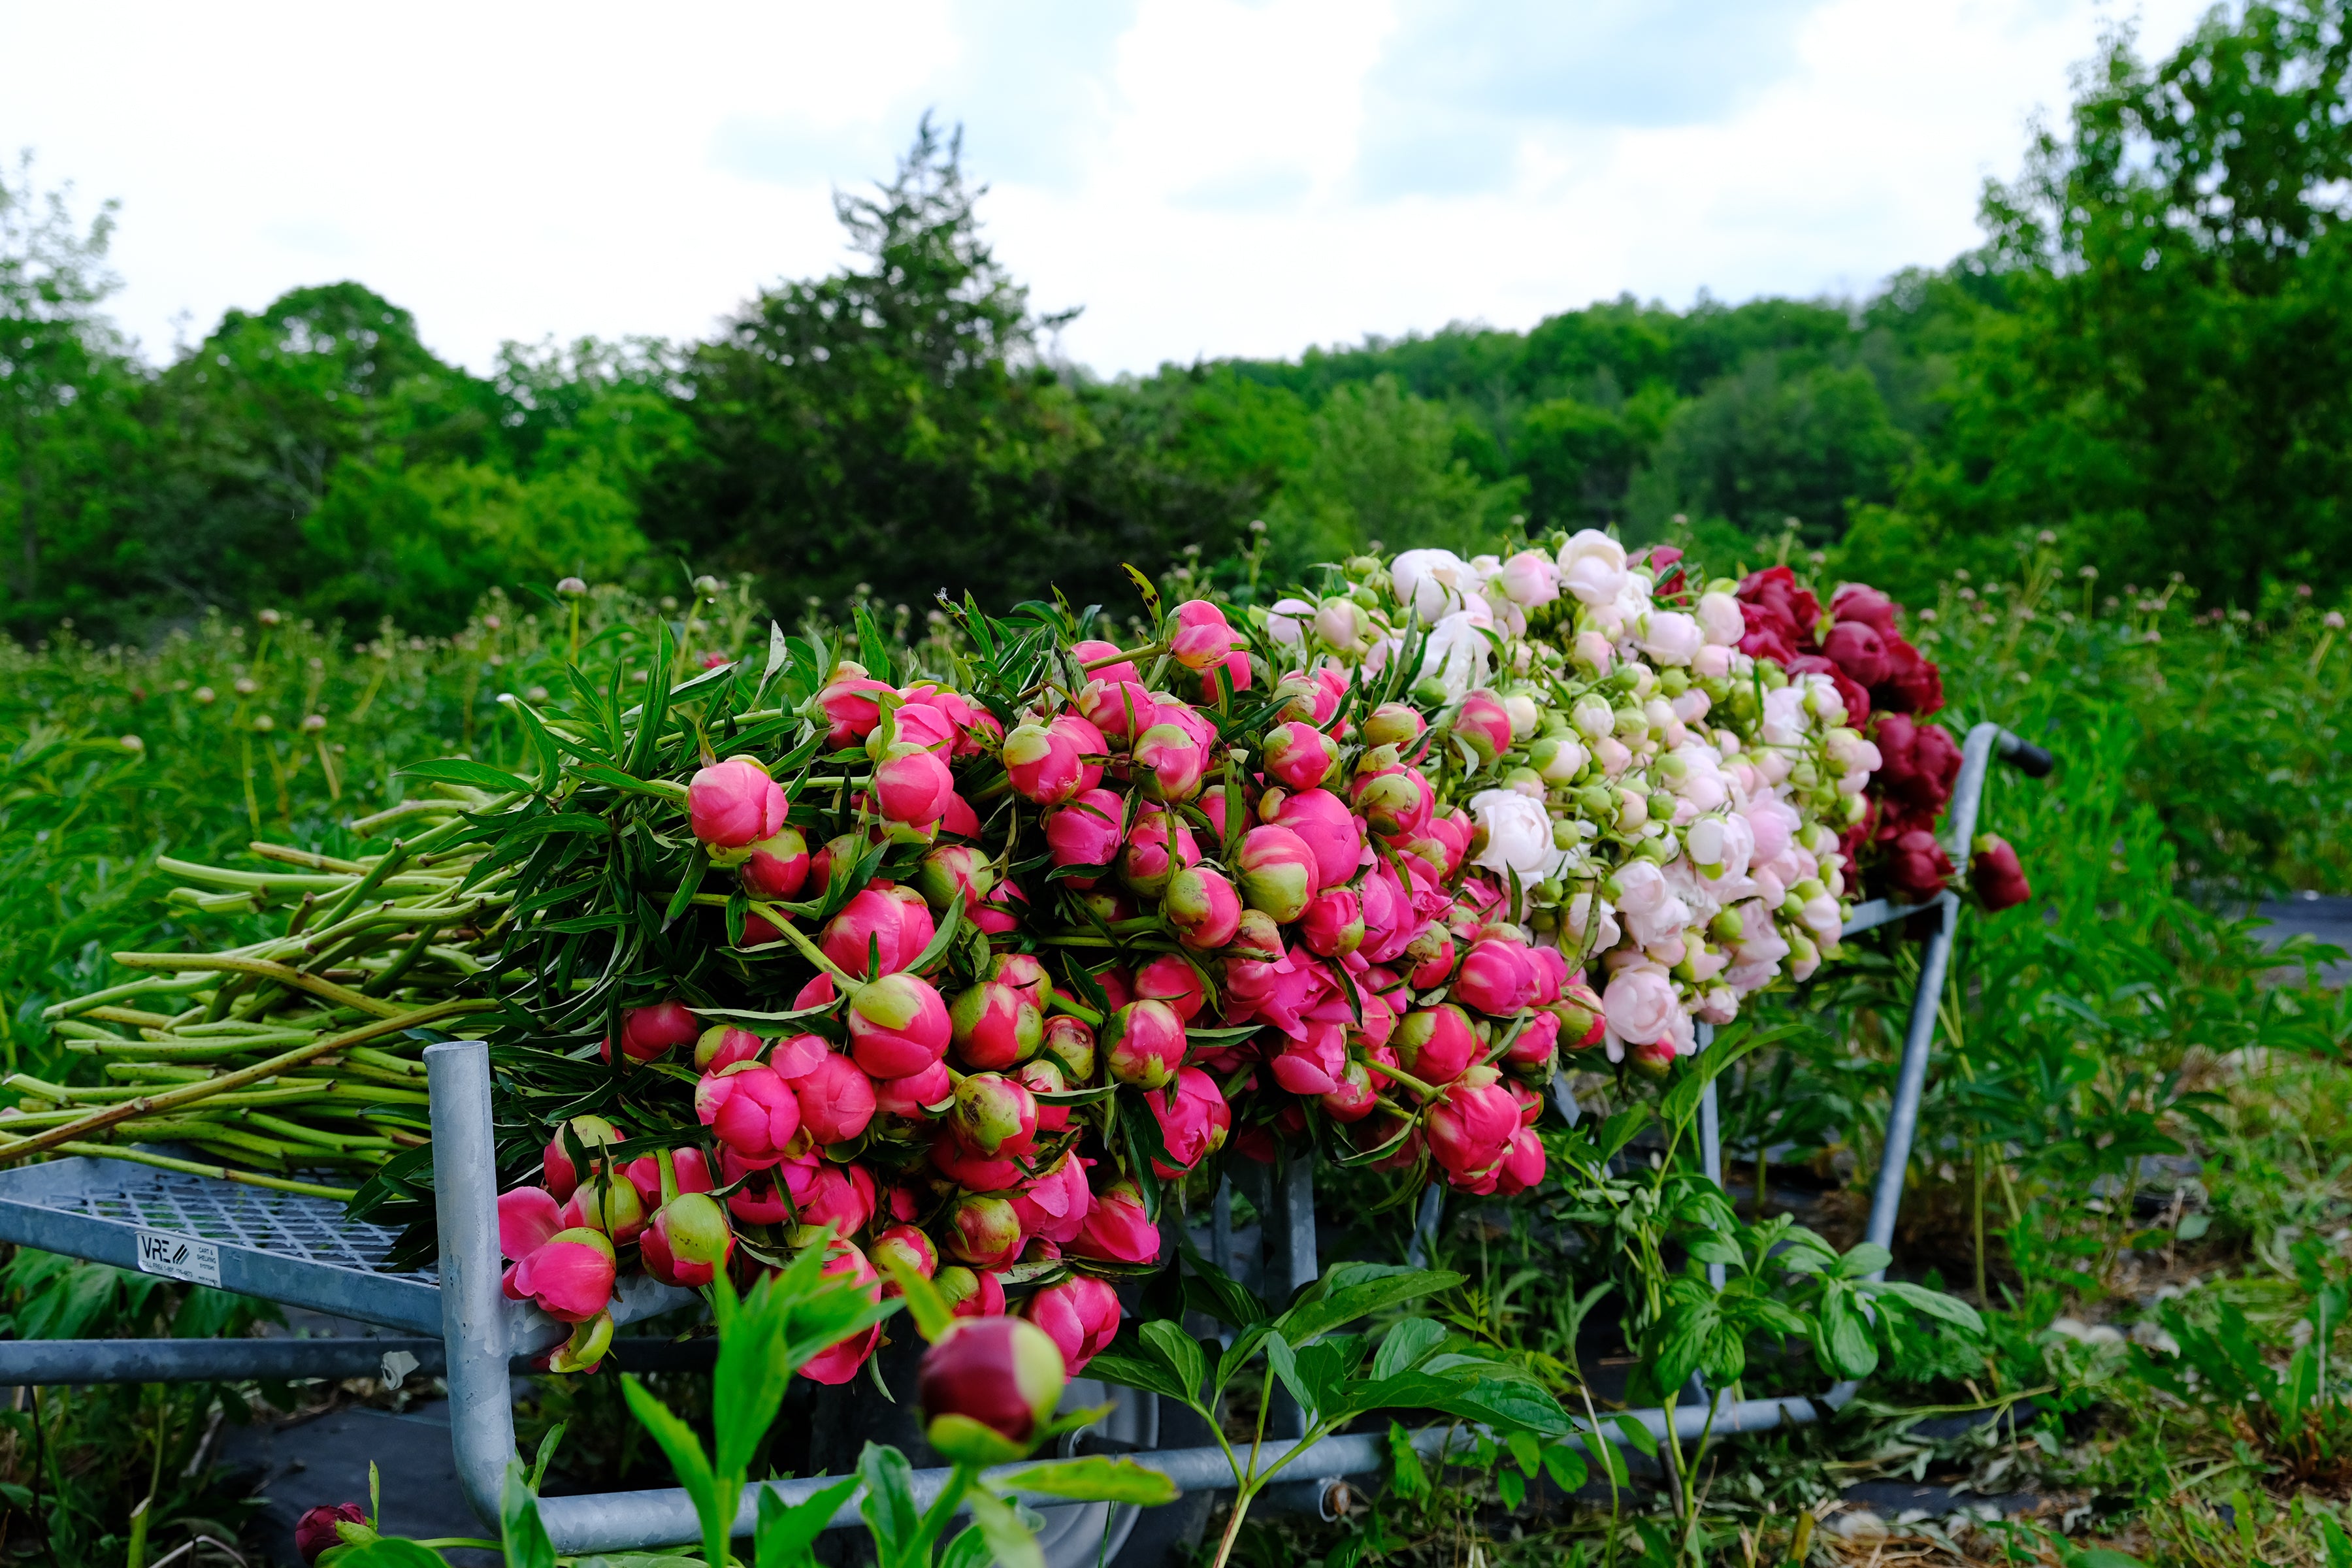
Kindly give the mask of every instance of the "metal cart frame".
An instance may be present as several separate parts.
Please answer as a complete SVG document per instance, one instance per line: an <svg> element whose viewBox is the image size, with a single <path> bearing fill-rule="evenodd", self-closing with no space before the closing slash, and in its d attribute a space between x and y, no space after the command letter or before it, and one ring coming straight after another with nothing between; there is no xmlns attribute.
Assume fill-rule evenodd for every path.
<svg viewBox="0 0 2352 1568"><path fill-rule="evenodd" d="M387 1270L393 1231L345 1219L336 1202L79 1156L0 1173L0 1240L229 1289L398 1330L401 1337L215 1341L0 1342L0 1384L375 1375L420 1369L446 1376L456 1464L471 1504L494 1525L508 1465L516 1454L509 1366L564 1341L570 1328L502 1295L488 1047L464 1040L426 1047L440 1253L437 1271ZM1843 929L1847 936L1934 910L1938 921L1923 953L1865 1237L1882 1246L1892 1242L1961 901L1948 890L1923 905L1863 904ZM566 1554L643 1548L698 1539L700 1526L682 1489L541 1499L541 1514L555 1549ZM1261 1279L1277 1295L1319 1277L1311 1162L1297 1158L1266 1173L1252 1195L1260 1213ZM1847 1382L1818 1396L1736 1401L1722 1395L1630 1413L1656 1436L1754 1432L1820 1421L1853 1394ZM1967 735L1947 847L1964 873L1990 763L1996 755L2037 777L2050 771L2049 754L1988 722ZM1292 1461L1296 1480L1273 1489L1268 1503L1328 1510L1337 1478L1379 1470L1387 1454L1384 1435L1328 1436ZM1223 1489L1232 1478L1221 1449L1152 1449L1143 1456L1185 1492ZM616 1323L642 1320L693 1300L694 1295L640 1277L625 1282L614 1304ZM1706 1175L1721 1184L1722 1154L1716 1089L1709 1084L1699 1105L1701 1158ZM1212 1222L1213 1256L1230 1270L1237 1261L1228 1191L1220 1190ZM1442 1219L1443 1188L1433 1187L1419 1213L1414 1250L1422 1250ZM762 1482L788 1503L803 1501L838 1478ZM1302 1430L1296 1411L1277 1412L1269 1451L1280 1455ZM1457 1437L1448 1427L1415 1433L1415 1447L1433 1457ZM935 1497L949 1471L916 1471L917 1499ZM746 1490L734 1527L751 1532L761 1486ZM1562 1081L1554 1098L1571 1122L1580 1112ZM860 1522L853 1504L835 1518L836 1528Z"/></svg>

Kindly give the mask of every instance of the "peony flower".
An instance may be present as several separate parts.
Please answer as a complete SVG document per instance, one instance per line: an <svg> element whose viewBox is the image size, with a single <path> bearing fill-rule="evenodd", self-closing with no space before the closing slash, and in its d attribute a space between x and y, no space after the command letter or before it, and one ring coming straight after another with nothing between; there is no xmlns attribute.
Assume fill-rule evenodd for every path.
<svg viewBox="0 0 2352 1568"><path fill-rule="evenodd" d="M1185 1173L1223 1143L1231 1124L1230 1108L1213 1079L1197 1068L1181 1068L1172 1085L1174 1104L1169 1105L1169 1093L1155 1091L1145 1095L1145 1103L1159 1124L1164 1147L1174 1166L1153 1159L1154 1172L1166 1180Z"/></svg>
<svg viewBox="0 0 2352 1568"><path fill-rule="evenodd" d="M1019 1079L992 1072L972 1073L955 1085L948 1123L964 1146L985 1158L1022 1158L1034 1150L1038 1125L1038 1109L1033 1094Z"/></svg>
<svg viewBox="0 0 2352 1568"><path fill-rule="evenodd" d="M1107 1281L1084 1275L1075 1275L1034 1293L1024 1311L1054 1342L1062 1353L1067 1375L1077 1376L1088 1361L1110 1345L1120 1324L1120 1308L1116 1292Z"/></svg>
<svg viewBox="0 0 2352 1568"><path fill-rule="evenodd" d="M1622 591L1627 576L1626 555L1619 542L1598 531L1587 529L1575 533L1561 548L1558 560L1561 588L1586 605L1601 605L1612 604Z"/></svg>
<svg viewBox="0 0 2352 1568"><path fill-rule="evenodd" d="M1399 599L1425 623L1435 623L1451 612L1461 609L1474 576L1468 565L1451 551L1431 548L1400 552L1390 563L1390 578Z"/></svg>
<svg viewBox="0 0 2352 1568"><path fill-rule="evenodd" d="M1411 1075L1423 1083L1443 1084L1457 1077L1482 1055L1483 1047L1464 1010L1450 1002L1408 1012L1399 1023L1391 1040L1400 1065Z"/></svg>
<svg viewBox="0 0 2352 1568"><path fill-rule="evenodd" d="M910 890L905 898L887 884L874 884L855 894L823 929L818 944L828 959L854 977L888 974L911 966L937 932L928 905Z"/></svg>
<svg viewBox="0 0 2352 1568"><path fill-rule="evenodd" d="M1117 858L1122 839L1125 803L1116 793L1093 787L1074 796L1068 803L1045 815L1043 829L1055 866L1061 867L1108 868ZM1092 887L1095 878L1068 879L1079 887Z"/></svg>
<svg viewBox="0 0 2352 1568"><path fill-rule="evenodd" d="M1616 1038L1634 1045L1646 1045L1669 1037L1680 1010L1672 984L1664 974L1644 969L1627 969L1613 976L1602 994L1602 1008L1610 1031Z"/></svg>
<svg viewBox="0 0 2352 1568"><path fill-rule="evenodd" d="M881 816L891 821L922 827L940 821L954 793L954 781L945 763L931 751L912 745L894 746L889 755L875 766L872 775L873 798Z"/></svg>
<svg viewBox="0 0 2352 1568"><path fill-rule="evenodd" d="M822 1384L837 1385L847 1383L863 1366L882 1336L882 1324L877 1323L851 1334L818 1353L799 1369L801 1375ZM876 1269L860 1250L845 1240L835 1241L822 1273L830 1277L846 1277L855 1285L866 1286L869 1300L880 1300L880 1289Z"/></svg>
<svg viewBox="0 0 2352 1568"><path fill-rule="evenodd" d="M1157 1259L1160 1243L1158 1228L1146 1215L1141 1193L1133 1181L1122 1179L1094 1194L1081 1234L1072 1247L1074 1254L1118 1262L1144 1263Z"/></svg>
<svg viewBox="0 0 2352 1568"><path fill-rule="evenodd" d="M294 1537L298 1551L305 1564L315 1564L323 1552L347 1543L338 1526L355 1526L354 1539L361 1543L376 1538L368 1522L368 1515L355 1501L333 1505L322 1505L307 1510L295 1523Z"/></svg>
<svg viewBox="0 0 2352 1568"><path fill-rule="evenodd" d="M1553 876L1561 865L1562 854L1555 847L1551 817L1543 804L1512 789L1485 790L1472 796L1467 805L1485 844L1472 862L1503 878L1516 873L1523 887L1531 887Z"/></svg>
<svg viewBox="0 0 2352 1568"><path fill-rule="evenodd" d="M542 1174L549 1193L557 1203L570 1196L581 1179L566 1144L563 1128L560 1128L542 1151ZM584 1115L572 1118L565 1124L584 1149L590 1150L625 1141L621 1130L604 1117Z"/></svg>
<svg viewBox="0 0 2352 1568"><path fill-rule="evenodd" d="M1479 616L1465 609L1441 617L1431 629L1424 643L1423 662L1416 679L1439 681L1448 701L1457 700L1486 678L1492 649Z"/></svg>
<svg viewBox="0 0 2352 1568"><path fill-rule="evenodd" d="M1913 902L1925 902L1941 892L1955 870L1948 855L1931 832L1913 828L1897 836L1891 846L1886 864L1889 880L1895 892Z"/></svg>
<svg viewBox="0 0 2352 1568"><path fill-rule="evenodd" d="M621 1042L625 1055L632 1061L649 1063L677 1047L696 1043L703 1030L699 1019L680 1003L671 999L651 1006L625 1010L623 1015ZM600 1055L602 1059L610 1061L610 1042L608 1038Z"/></svg>
<svg viewBox="0 0 2352 1568"><path fill-rule="evenodd" d="M1264 911L1282 924L1298 920L1319 888L1319 866L1314 853L1297 835L1282 826L1268 825L1251 829L1244 838L1237 864L1241 897L1248 906Z"/></svg>
<svg viewBox="0 0 2352 1568"><path fill-rule="evenodd" d="M929 983L906 973L894 973L865 984L851 999L846 1012L852 1054L858 1066L876 1079L898 1079L922 1071L941 1059L952 1037L945 1004Z"/></svg>
<svg viewBox="0 0 2352 1568"><path fill-rule="evenodd" d="M877 1106L872 1080L846 1057L827 1050L810 1072L789 1080L799 1107L801 1124L816 1145L824 1146L853 1141L866 1131Z"/></svg>
<svg viewBox="0 0 2352 1568"><path fill-rule="evenodd" d="M2033 896L2014 848L1999 836L1980 834L1974 842L1970 870L1971 885L1987 911L1995 912L2027 901Z"/></svg>
<svg viewBox="0 0 2352 1568"><path fill-rule="evenodd" d="M1542 552L1531 550L1517 552L1503 563L1494 580L1502 595L1523 609L1532 609L1559 598L1559 571L1556 563Z"/></svg>
<svg viewBox="0 0 2352 1568"><path fill-rule="evenodd" d="M1241 922L1242 908L1239 893L1222 873L1206 867L1190 866L1171 875L1163 900L1163 910L1183 945L1197 952L1215 951L1233 941Z"/></svg>
<svg viewBox="0 0 2352 1568"><path fill-rule="evenodd" d="M1644 618L1640 636L1640 646L1650 658L1662 666L1689 666L1707 639L1699 622L1690 615L1674 611L1653 611Z"/></svg>
<svg viewBox="0 0 2352 1568"><path fill-rule="evenodd" d="M705 1193L685 1192L660 1207L638 1240L646 1272L666 1285L697 1288L710 1283L730 1258L736 1242L723 1205Z"/></svg>
<svg viewBox="0 0 2352 1568"><path fill-rule="evenodd" d="M1100 1042L1106 1068L1114 1081L1150 1090L1163 1088L1175 1075L1186 1054L1185 1026L1181 1016L1166 1002L1146 999L1129 1003L1114 1011L1103 1026Z"/></svg>
<svg viewBox="0 0 2352 1568"><path fill-rule="evenodd" d="M1307 628L1317 614L1317 605L1294 597L1284 597L1275 602L1267 610L1267 628L1276 642L1285 647L1297 647L1304 641Z"/></svg>
<svg viewBox="0 0 2352 1568"><path fill-rule="evenodd" d="M1045 1173L1010 1194L1010 1199L1025 1233L1066 1247L1081 1234L1093 1199L1082 1163L1075 1152L1067 1153Z"/></svg>
<svg viewBox="0 0 2352 1568"><path fill-rule="evenodd" d="M1539 982L1532 956L1522 942L1490 938L1475 942L1462 959L1451 993L1451 998L1478 1012L1496 1017L1513 1017L1535 1002Z"/></svg>

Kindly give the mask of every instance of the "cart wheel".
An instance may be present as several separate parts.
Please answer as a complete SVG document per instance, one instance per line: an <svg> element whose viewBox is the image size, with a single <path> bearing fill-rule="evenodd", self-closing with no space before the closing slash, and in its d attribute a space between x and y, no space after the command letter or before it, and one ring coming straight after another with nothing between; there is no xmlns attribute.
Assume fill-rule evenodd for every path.
<svg viewBox="0 0 2352 1568"><path fill-rule="evenodd" d="M1097 1502L1040 1509L1044 1522L1037 1538L1047 1568L1096 1568L1097 1563L1118 1564L1142 1510L1135 1505ZM1150 1449L1159 1444L1158 1399L1149 1394L1082 1377L1070 1381L1062 1402L1065 1411L1112 1404L1112 1413L1087 1430L1139 1449Z"/></svg>

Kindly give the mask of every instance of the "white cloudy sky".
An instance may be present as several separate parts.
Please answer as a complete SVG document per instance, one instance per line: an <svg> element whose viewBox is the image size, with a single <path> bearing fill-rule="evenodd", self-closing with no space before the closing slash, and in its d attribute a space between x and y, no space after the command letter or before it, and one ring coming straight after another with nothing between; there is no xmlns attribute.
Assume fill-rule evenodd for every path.
<svg viewBox="0 0 2352 1568"><path fill-rule="evenodd" d="M0 0L0 45L13 62L0 103L0 149L35 148L38 179L121 199L119 317L156 356L232 306L259 308L286 287L354 277L414 310L433 347L479 368L507 337L699 333L763 281L828 269L843 256L828 193L886 174L926 107L966 127L966 168L993 187L982 210L999 249L1043 308L1084 305L1063 352L1106 373L1205 355L1264 354L1475 319L1510 327L1624 290L1666 300L1863 289L1900 265L1939 262L1972 242L1979 186L2016 168L2030 113L2063 110L2069 72L2113 22L2138 18L2145 47L2169 47L2191 26L2205 0L902 0L889 8L802 3L646 5L57 4Z"/></svg>

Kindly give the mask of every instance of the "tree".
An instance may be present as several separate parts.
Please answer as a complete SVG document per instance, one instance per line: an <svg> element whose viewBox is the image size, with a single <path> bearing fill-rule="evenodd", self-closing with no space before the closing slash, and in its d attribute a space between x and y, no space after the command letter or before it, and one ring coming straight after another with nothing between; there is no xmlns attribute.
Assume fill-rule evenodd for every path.
<svg viewBox="0 0 2352 1568"><path fill-rule="evenodd" d="M1039 316L981 235L974 207L984 190L966 184L960 165L960 133L943 134L926 118L894 178L873 196L836 195L835 209L861 261L832 276L763 289L715 340L689 354L680 376L697 444L656 472L646 504L649 531L667 544L758 574L772 603L843 602L859 591L920 605L942 587L1003 604L1057 584L1075 597L1125 593L1121 560L1155 570L1199 523L1187 508L1139 503L1135 486L1154 489L1156 465L1101 460L1105 437L1079 391L1047 363L1039 343L1071 315Z"/></svg>
<svg viewBox="0 0 2352 1568"><path fill-rule="evenodd" d="M1949 527L1979 534L2063 523L2103 569L2127 581L2187 570L2210 596L2250 605L2289 579L2336 584L2352 578L2352 45L2345 0L2292 0L2216 11L2161 65L2142 64L2127 31L2111 36L2095 68L2082 74L2065 134L2042 133L2020 180L1989 187L1982 209L1989 244L1955 270L1989 276L2005 305L1983 310L1959 368L1948 428L1906 499Z"/></svg>
<svg viewBox="0 0 2352 1568"><path fill-rule="evenodd" d="M72 548L104 503L79 482L108 469L109 447L131 432L121 405L139 379L125 345L100 307L121 284L106 265L116 205L105 202L85 228L73 216L68 191L35 192L30 153L21 155L14 183L0 174L0 473L10 480L0 493L0 509L13 513L15 547L7 575L11 619L25 623L64 605L51 563L80 553Z"/></svg>

